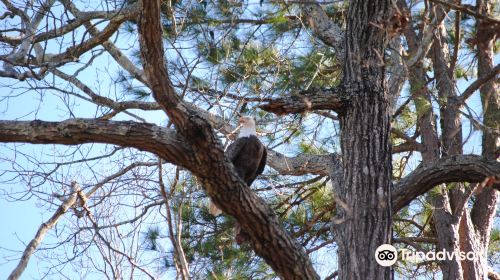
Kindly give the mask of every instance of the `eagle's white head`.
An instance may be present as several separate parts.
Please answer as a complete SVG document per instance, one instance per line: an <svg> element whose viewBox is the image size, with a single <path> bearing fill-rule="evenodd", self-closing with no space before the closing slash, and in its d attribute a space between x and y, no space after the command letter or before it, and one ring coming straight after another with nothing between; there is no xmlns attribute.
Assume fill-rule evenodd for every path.
<svg viewBox="0 0 500 280"><path fill-rule="evenodd" d="M256 135L256 129L255 122L253 118L248 116L242 116L244 117L240 117L239 122L241 127L240 130L238 137L247 137L251 135Z"/></svg>

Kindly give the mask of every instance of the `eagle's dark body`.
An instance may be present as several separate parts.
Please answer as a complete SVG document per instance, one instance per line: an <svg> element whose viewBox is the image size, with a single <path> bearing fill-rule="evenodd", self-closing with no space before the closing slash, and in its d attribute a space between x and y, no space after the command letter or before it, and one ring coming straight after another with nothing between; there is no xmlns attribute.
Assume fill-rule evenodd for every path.
<svg viewBox="0 0 500 280"><path fill-rule="evenodd" d="M232 163L241 179L249 186L251 185L258 175L262 174L266 164L267 156L267 152L265 147L256 136L255 121L250 117L241 117L240 120L241 128L238 137L234 142L230 144L225 153L225 154ZM236 243L241 244L249 241L249 236L241 227L239 223L235 222L235 239Z"/></svg>
<svg viewBox="0 0 500 280"><path fill-rule="evenodd" d="M265 147L255 135L250 135L245 137L238 137L234 142L230 144L226 151L226 155L232 162L238 174L249 187L251 185L258 175L262 174L263 171L266 164L267 156L267 152Z"/></svg>

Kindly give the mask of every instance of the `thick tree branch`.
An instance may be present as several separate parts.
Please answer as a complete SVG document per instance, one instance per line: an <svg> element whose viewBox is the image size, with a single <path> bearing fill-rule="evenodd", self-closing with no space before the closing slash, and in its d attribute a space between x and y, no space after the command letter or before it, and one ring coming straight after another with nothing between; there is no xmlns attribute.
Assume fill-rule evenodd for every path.
<svg viewBox="0 0 500 280"><path fill-rule="evenodd" d="M184 144L185 142L172 130L167 129L151 124L121 121L112 121L89 119L72 119L60 122L28 121L0 121L0 142L20 142L38 144L59 144L72 145L88 143L103 143L119 145L125 147L131 147L154 153L171 163L187 168L191 168L194 161L193 152Z"/></svg>
<svg viewBox="0 0 500 280"><path fill-rule="evenodd" d="M392 152L394 154L416 151L421 151L421 144L417 145L413 143L408 142L404 142L404 143L394 146L393 145Z"/></svg>
<svg viewBox="0 0 500 280"><path fill-rule="evenodd" d="M346 101L341 94L343 90L339 87L336 88L328 89L316 89L304 91L297 94L293 94L287 97L279 98L258 106L263 110L274 113L278 115L300 113L315 110L341 110Z"/></svg>
<svg viewBox="0 0 500 280"><path fill-rule="evenodd" d="M224 155L221 144L209 123L195 111L188 109L174 90L165 67L159 1L142 1L143 9L140 17L139 34L143 68L154 97L174 124L178 133L184 136L188 145L192 148L195 155L196 166L189 170L200 179L207 193L218 208L235 218L245 232L249 233L251 245L255 252L265 260L279 276L285 279L319 279L318 274L314 270L311 262L304 250L282 227L272 209L246 185L236 173L231 163Z"/></svg>
<svg viewBox="0 0 500 280"><path fill-rule="evenodd" d="M136 148L157 154L167 161L180 166L190 169L194 168L192 152L177 135L174 131L159 127L154 125L131 122L120 122L100 120L73 119L58 123L54 122L32 121L0 121L0 142L23 142L39 144L62 144L107 143ZM396 184L393 194L394 211L397 211L408 204L414 199L440 183L465 181L466 182L479 182L488 176L500 174L500 163L485 160L479 156L470 155L466 156L461 155L439 160L432 165L420 167ZM310 173L322 175L329 175L327 167L331 160L329 155L301 155L286 159L282 154L269 150L269 165L283 174L299 175Z"/></svg>
<svg viewBox="0 0 500 280"><path fill-rule="evenodd" d="M444 158L434 162L419 167L397 183L394 187L392 194L393 210L395 212L399 211L417 197L425 193L435 186L443 183L460 182L466 182L475 183L483 181L487 176L499 176L500 172L500 162L492 160L487 160L480 156L474 155L457 155Z"/></svg>
<svg viewBox="0 0 500 280"><path fill-rule="evenodd" d="M0 142L18 142L38 144L61 144L72 145L88 143L104 143L132 147L154 153L160 156L168 162L188 168L189 163L192 152L182 139L172 130L163 128L150 124L101 120L97 119L71 119L60 122L30 121L0 121ZM281 174L299 176L306 174L328 175L329 155L320 155L302 154L295 157L287 157L280 153L268 149L268 165ZM211 115L206 117L214 120L213 126L228 125L215 116ZM157 106L157 103L145 103L146 108ZM178 153L188 154L181 162ZM141 108L142 106L133 106L133 108ZM220 127L222 129L231 129L231 127L226 128ZM151 140L144 142L146 138Z"/></svg>

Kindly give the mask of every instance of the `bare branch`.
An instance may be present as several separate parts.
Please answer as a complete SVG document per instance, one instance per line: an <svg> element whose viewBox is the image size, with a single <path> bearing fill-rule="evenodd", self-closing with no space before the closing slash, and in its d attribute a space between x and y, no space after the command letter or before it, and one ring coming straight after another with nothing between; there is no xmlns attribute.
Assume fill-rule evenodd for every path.
<svg viewBox="0 0 500 280"><path fill-rule="evenodd" d="M61 27L37 34L33 38L32 42L37 43L59 37L63 35L73 31L79 27L96 19L101 19L110 20L119 16L124 12L123 8L118 10L110 11L93 11L73 13L75 12L71 11L75 16L75 20L69 20L67 24L61 26ZM132 19L136 15L137 11L136 5L129 5L126 9L135 12L131 13L126 13L128 19ZM12 45L16 45L22 42L23 39L15 37L16 38L9 38L8 43ZM4 41L4 37L0 37L0 41Z"/></svg>
<svg viewBox="0 0 500 280"><path fill-rule="evenodd" d="M395 135L399 138L405 140L407 145L410 146L412 146L415 150L422 151L423 151L425 147L420 143L413 138L407 135L402 131L398 129L393 127L392 129L391 127L391 133Z"/></svg>
<svg viewBox="0 0 500 280"><path fill-rule="evenodd" d="M464 104L465 102L475 91L480 89L483 85L487 83L493 79L498 79L497 75L500 73L500 64L498 64L487 74L479 78L467 87L459 98L460 98L460 100L459 104Z"/></svg>
<svg viewBox="0 0 500 280"><path fill-rule="evenodd" d="M435 186L443 183L458 182L468 182L473 183L482 182L487 176L498 176L500 173L500 162L484 159L483 157L474 155L457 155L444 158L428 164L423 165L412 172L396 184L392 193L393 211L396 212L400 210L417 197L425 193Z"/></svg>
<svg viewBox="0 0 500 280"><path fill-rule="evenodd" d="M137 14L137 9L133 7L124 9L110 20L108 25L100 32L96 34L91 38L77 45L72 46L68 48L63 52L55 55L53 54L40 54L44 57L37 57L36 61L32 60L28 61L36 65L53 64L62 65L62 64L76 60L84 53L101 44L113 35L123 22L135 17ZM6 55L0 56L0 60L8 62L15 65L25 66L25 53L17 53L14 55ZM29 49L28 47L24 47L25 49Z"/></svg>
<svg viewBox="0 0 500 280"><path fill-rule="evenodd" d="M419 65L422 61L427 55L431 47L434 40L434 34L438 26L441 24L445 17L446 13L439 13L435 15L432 21L429 25L424 25L422 32L421 39L416 49L412 52L410 57L407 62L407 67L410 68L416 65ZM407 32L407 37L416 35L415 31L412 29L411 25L408 25L409 32Z"/></svg>
<svg viewBox="0 0 500 280"><path fill-rule="evenodd" d="M129 19L134 16L136 11L132 10L128 11L124 10L119 16L112 18L107 26L100 32L91 38L78 45L73 46L69 48L64 52L56 55L50 56L44 61L56 63L61 61L78 59L82 54L86 52L108 40L115 32L120 26L123 22Z"/></svg>
<svg viewBox="0 0 500 280"><path fill-rule="evenodd" d="M126 147L131 147L150 152L158 155L167 161L186 168L192 168L191 164L194 159L191 151L174 131L151 124L131 122L123 122L89 119L72 119L60 122L28 121L0 121L0 142L21 142L37 144L60 144L71 145L89 143L101 143L114 144Z"/></svg>
<svg viewBox="0 0 500 280"><path fill-rule="evenodd" d="M167 194L164 182L163 181L163 172L162 168L161 161L158 163L159 177L158 175L159 180L160 192L163 198L165 204L166 214L166 218L168 226L169 234L169 238L171 241L174 251L174 259L175 265L178 275L180 275L182 280L190 280L189 271L189 265L186 259L184 251L182 247L180 238L182 230L178 229L176 233L174 233L174 228L172 215L171 211L171 207L168 200L172 199ZM177 186L179 177L179 171L180 170L176 169L176 174L174 180L171 184L171 191ZM177 219L178 227L182 226L182 219Z"/></svg>
<svg viewBox="0 0 500 280"><path fill-rule="evenodd" d="M18 16L27 24L29 21L29 17L20 9L19 9L13 5L10 1L6 0L2 0L2 2L7 8L10 11L14 14Z"/></svg>
<svg viewBox="0 0 500 280"><path fill-rule="evenodd" d="M143 71L134 65L115 45L108 40L107 40L102 43L102 45L109 53L113 57L117 63L129 72L135 78L140 81L147 86L147 81ZM65 1L66 5L69 9L75 16L77 19L84 18L88 12L83 12L79 11L75 5L70 1ZM99 35L99 30L89 21L83 22L83 24L89 32L94 37ZM136 7L132 6L127 8L132 10L136 9ZM136 15L132 14L131 13L131 17Z"/></svg>
<svg viewBox="0 0 500 280"><path fill-rule="evenodd" d="M49 220L41 224L35 236L26 247L20 260L18 264L15 268L11 273L7 279L12 280L18 279L24 271L28 263L31 256L41 243L45 236L48 231L56 225L59 220L77 201L77 195L80 189L76 182L72 182L72 193L58 208Z"/></svg>
<svg viewBox="0 0 500 280"><path fill-rule="evenodd" d="M473 16L484 21L489 22L493 24L500 24L500 20L493 18L487 16L476 12L476 11L472 10L465 6L446 1L438 0L430 0L430 1L447 7Z"/></svg>

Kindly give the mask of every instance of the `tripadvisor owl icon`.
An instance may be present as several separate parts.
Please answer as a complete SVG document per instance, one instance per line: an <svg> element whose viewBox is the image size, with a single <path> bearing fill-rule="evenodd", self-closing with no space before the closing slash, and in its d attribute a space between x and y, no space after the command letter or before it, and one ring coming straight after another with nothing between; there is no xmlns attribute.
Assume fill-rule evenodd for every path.
<svg viewBox="0 0 500 280"><path fill-rule="evenodd" d="M392 266L397 260L397 252L396 248L389 244L382 244L376 249L375 254L375 259L379 265L386 267L388 266Z"/></svg>

